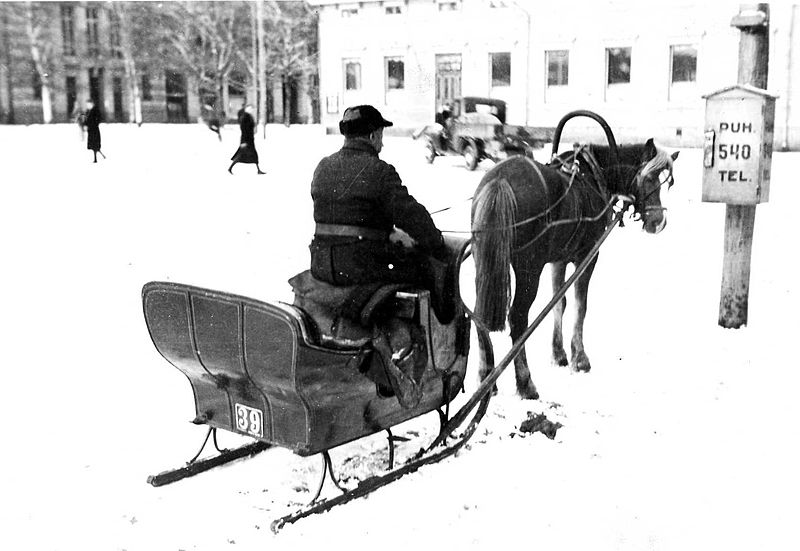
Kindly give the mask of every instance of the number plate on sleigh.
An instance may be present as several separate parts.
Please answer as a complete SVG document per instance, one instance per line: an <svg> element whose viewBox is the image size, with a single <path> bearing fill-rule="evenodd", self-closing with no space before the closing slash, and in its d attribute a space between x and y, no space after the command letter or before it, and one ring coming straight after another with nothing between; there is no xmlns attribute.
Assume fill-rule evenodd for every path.
<svg viewBox="0 0 800 551"><path fill-rule="evenodd" d="M236 429L252 436L263 437L263 414L261 410L237 403L235 405Z"/></svg>

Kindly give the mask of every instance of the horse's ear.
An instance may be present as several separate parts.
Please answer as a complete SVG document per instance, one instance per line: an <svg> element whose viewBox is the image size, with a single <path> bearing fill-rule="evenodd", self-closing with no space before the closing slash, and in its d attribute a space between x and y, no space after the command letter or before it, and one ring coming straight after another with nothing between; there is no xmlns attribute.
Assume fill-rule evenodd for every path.
<svg viewBox="0 0 800 551"><path fill-rule="evenodd" d="M643 160L646 161L651 159L655 157L657 152L654 142L653 138L651 138L646 141L643 153Z"/></svg>
<svg viewBox="0 0 800 551"><path fill-rule="evenodd" d="M679 154L679 151L675 151L671 156L672 160L674 161L678 158Z"/></svg>

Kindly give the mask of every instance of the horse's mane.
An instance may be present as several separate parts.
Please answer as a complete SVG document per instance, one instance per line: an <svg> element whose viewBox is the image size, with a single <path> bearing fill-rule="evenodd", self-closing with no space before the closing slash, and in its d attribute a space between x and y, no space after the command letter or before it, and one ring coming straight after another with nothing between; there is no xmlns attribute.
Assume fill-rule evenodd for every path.
<svg viewBox="0 0 800 551"><path fill-rule="evenodd" d="M599 163L607 172L607 180L613 191L626 192L626 189L616 189L620 186L625 186L631 183L633 177L642 165L646 144L618 144L618 166L611 166L610 155L610 147L606 145L600 145L590 144L591 151ZM654 173L657 173L665 169L672 170L673 162L672 155L657 145L653 144L655 155L647 161L641 171L642 177L647 177Z"/></svg>

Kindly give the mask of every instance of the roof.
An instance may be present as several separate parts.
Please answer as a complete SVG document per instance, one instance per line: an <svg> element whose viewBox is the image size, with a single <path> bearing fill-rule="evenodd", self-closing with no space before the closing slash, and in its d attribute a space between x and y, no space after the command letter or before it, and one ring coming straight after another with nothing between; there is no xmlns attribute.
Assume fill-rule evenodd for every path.
<svg viewBox="0 0 800 551"><path fill-rule="evenodd" d="M776 99L778 96L760 88L746 84L737 84L730 86L714 91L702 96L702 98L706 99L713 97L732 91L737 90L773 99Z"/></svg>

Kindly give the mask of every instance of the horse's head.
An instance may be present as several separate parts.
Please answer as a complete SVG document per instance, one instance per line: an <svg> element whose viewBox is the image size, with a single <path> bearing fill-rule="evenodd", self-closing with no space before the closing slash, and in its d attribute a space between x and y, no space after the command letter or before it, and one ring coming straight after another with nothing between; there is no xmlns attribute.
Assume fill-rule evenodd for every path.
<svg viewBox="0 0 800 551"><path fill-rule="evenodd" d="M639 216L643 223L643 229L648 233L655 234L663 230L667 222L665 211L665 207L662 207L660 194L662 187L666 184L669 189L673 184L673 162L678 156L678 151L671 154L655 145L652 138L645 143L640 165L634 178L632 193L635 199L634 207L635 214Z"/></svg>

